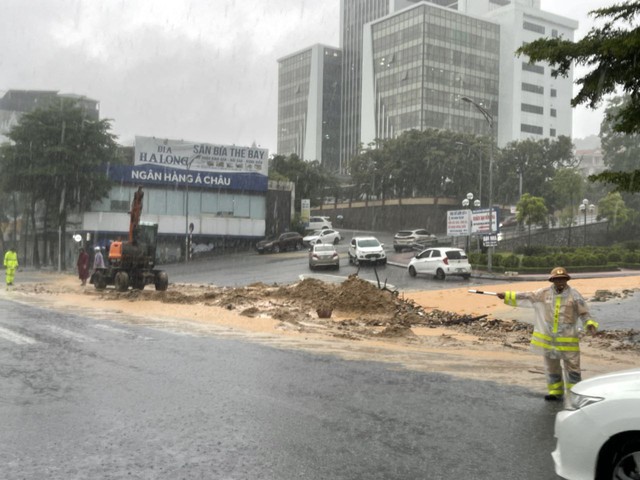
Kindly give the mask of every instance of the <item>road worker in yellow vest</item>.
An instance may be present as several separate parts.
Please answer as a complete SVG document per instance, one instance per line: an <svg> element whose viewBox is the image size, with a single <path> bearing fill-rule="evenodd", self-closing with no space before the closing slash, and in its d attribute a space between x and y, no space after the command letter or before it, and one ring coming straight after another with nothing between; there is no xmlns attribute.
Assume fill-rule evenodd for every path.
<svg viewBox="0 0 640 480"><path fill-rule="evenodd" d="M598 324L590 315L586 302L579 292L568 285L570 276L565 268L557 267L552 269L548 280L553 283L552 286L529 292L506 291L497 293L498 297L504 300L505 304L516 307L532 307L535 311L534 330L531 340L531 350L543 353L548 392L545 396L546 401L559 401L563 399L564 392L581 380L579 341L579 328L584 328L588 334L597 331Z"/></svg>
<svg viewBox="0 0 640 480"><path fill-rule="evenodd" d="M12 286L14 281L15 272L18 267L18 260L17 255L13 247L9 247L4 257L4 266L6 270L6 286Z"/></svg>

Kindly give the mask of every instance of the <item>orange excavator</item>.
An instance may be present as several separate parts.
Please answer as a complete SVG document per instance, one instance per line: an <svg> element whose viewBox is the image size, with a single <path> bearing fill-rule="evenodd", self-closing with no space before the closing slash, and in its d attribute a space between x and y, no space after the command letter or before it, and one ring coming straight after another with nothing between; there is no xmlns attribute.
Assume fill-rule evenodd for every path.
<svg viewBox="0 0 640 480"><path fill-rule="evenodd" d="M118 240L112 242L109 251L107 265L103 268L98 268L93 274L90 281L99 290L103 290L109 285L114 285L117 291L126 291L130 286L134 289L143 290L146 285L153 284L156 290L165 291L168 287L168 276L166 272L155 269L155 259L157 244L158 225L150 222L140 222L144 194L142 187L138 187L133 199L130 213L130 221L128 238L126 242Z"/></svg>

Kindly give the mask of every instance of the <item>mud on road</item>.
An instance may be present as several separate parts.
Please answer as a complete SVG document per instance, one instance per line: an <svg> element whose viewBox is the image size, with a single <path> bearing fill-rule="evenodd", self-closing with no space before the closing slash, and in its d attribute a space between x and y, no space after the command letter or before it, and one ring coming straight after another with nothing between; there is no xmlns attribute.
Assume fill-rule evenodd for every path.
<svg viewBox="0 0 640 480"><path fill-rule="evenodd" d="M501 302L495 297L476 298L473 308L468 305L471 295L463 296L465 289L407 294L386 290L353 275L340 284L326 283L316 279L306 279L291 285L270 285L256 283L243 287L219 287L208 285L172 284L165 293L148 290L119 293L111 289L97 291L91 287L80 288L70 276L54 277L51 281L20 284L5 294L21 301L44 301L52 308L81 310L86 313L105 311L122 312L123 316L140 316L175 323L177 319L222 325L247 334L266 334L283 346L338 354L347 358L396 362L409 368L530 386L543 387L541 375L541 359L527 351L532 327L528 322L501 318ZM633 330L602 331L581 340L585 377L612 370L636 367L640 359L640 332ZM612 288L608 290L596 290L590 301L606 301L632 295L635 288ZM452 309L441 308L442 301Z"/></svg>

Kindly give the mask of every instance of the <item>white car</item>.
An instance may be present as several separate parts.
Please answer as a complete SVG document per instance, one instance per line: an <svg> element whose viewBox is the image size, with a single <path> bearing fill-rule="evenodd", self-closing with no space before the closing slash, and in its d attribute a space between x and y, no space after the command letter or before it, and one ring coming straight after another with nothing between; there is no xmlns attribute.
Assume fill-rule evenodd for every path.
<svg viewBox="0 0 640 480"><path fill-rule="evenodd" d="M333 228L331 223L329 217L319 216L311 216L309 220L308 226L306 228L307 231L313 231L327 229L331 229Z"/></svg>
<svg viewBox="0 0 640 480"><path fill-rule="evenodd" d="M461 276L466 279L470 278L472 269L464 250L456 248L429 248L415 255L410 261L408 267L408 271L411 276L415 277L419 274L423 274L435 276L438 280L444 280L446 276L452 275Z"/></svg>
<svg viewBox="0 0 640 480"><path fill-rule="evenodd" d="M394 251L399 252L405 249L411 249L415 246L420 249L419 245L424 249L425 247L433 245L437 243L437 237L424 229L415 229L413 230L401 230L395 234L393 242Z"/></svg>
<svg viewBox="0 0 640 480"><path fill-rule="evenodd" d="M387 263L387 259L383 244L376 238L371 236L364 236L362 237L355 237L351 240L348 251L349 263L355 265L359 265L363 263L381 264L385 265Z"/></svg>
<svg viewBox="0 0 640 480"><path fill-rule="evenodd" d="M640 479L640 369L633 369L594 377L577 383L570 391L565 399L565 409L556 414L555 427L556 447L552 454L557 475L567 479Z"/></svg>
<svg viewBox="0 0 640 480"><path fill-rule="evenodd" d="M341 234L337 231L332 229L325 229L323 230L315 230L312 234L308 235L303 238L303 243L308 246L318 244L338 244L342 238Z"/></svg>

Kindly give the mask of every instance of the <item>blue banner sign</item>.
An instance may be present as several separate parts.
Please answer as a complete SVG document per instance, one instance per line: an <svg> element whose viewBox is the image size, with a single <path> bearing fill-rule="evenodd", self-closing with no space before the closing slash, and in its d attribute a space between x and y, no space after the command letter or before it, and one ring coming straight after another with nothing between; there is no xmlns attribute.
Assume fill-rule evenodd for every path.
<svg viewBox="0 0 640 480"><path fill-rule="evenodd" d="M175 187L188 186L202 189L231 190L266 192L268 188L268 177L259 173L237 173L192 171L154 165L139 165L135 166L125 165L111 165L108 169L108 176L113 181L141 185L148 184Z"/></svg>

